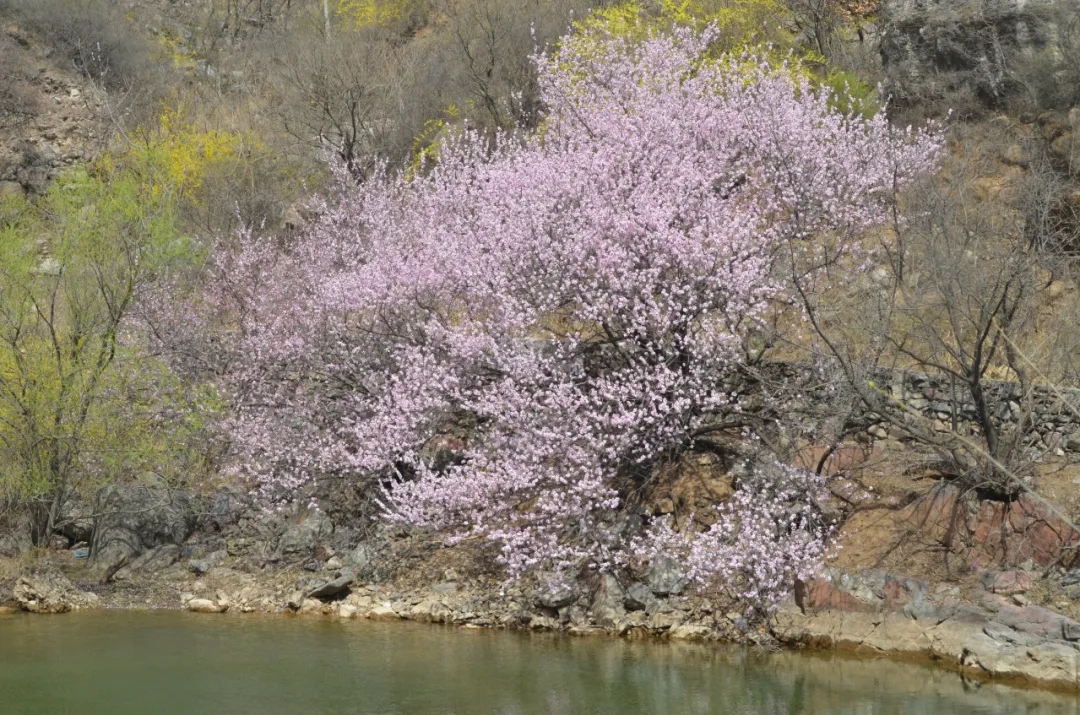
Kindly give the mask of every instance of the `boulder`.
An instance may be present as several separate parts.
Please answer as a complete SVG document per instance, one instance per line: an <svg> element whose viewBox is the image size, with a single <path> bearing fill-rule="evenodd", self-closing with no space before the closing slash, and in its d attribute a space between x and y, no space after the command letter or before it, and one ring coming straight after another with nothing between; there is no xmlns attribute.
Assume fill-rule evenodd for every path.
<svg viewBox="0 0 1080 715"><path fill-rule="evenodd" d="M305 598L301 603L299 610L300 614L319 614L326 613L328 606L318 599L310 598Z"/></svg>
<svg viewBox="0 0 1080 715"><path fill-rule="evenodd" d="M646 582L653 594L660 597L680 594L689 582L681 566L675 559L665 556L660 556L653 559L646 575Z"/></svg>
<svg viewBox="0 0 1080 715"><path fill-rule="evenodd" d="M228 557L228 550L218 550L207 555L199 559L193 559L189 561L188 566L189 570L197 576L201 576L207 573L220 564Z"/></svg>
<svg viewBox="0 0 1080 715"><path fill-rule="evenodd" d="M66 502L60 514L58 531L72 543L88 542L92 541L94 526L94 509L91 503L76 495Z"/></svg>
<svg viewBox="0 0 1080 715"><path fill-rule="evenodd" d="M400 615L392 608L386 604L381 604L374 607L368 614L368 619L379 621L387 621L400 620Z"/></svg>
<svg viewBox="0 0 1080 715"><path fill-rule="evenodd" d="M374 548L367 544L360 544L347 554L346 561L347 565L355 569L363 569L369 565L374 557Z"/></svg>
<svg viewBox="0 0 1080 715"><path fill-rule="evenodd" d="M55 571L47 570L23 575L17 579L12 594L14 600L22 610L33 613L46 614L63 613L84 608L90 608L98 605L99 600L96 594L81 591L76 587L62 574Z"/></svg>
<svg viewBox="0 0 1080 715"><path fill-rule="evenodd" d="M547 584L541 588L537 599L537 603L544 608L555 609L560 609L568 606L576 600L574 592L570 585L566 584Z"/></svg>
<svg viewBox="0 0 1080 715"><path fill-rule="evenodd" d="M625 617L626 610L624 604L626 594L622 586L612 574L603 574L600 579L600 584L594 595L590 609L590 614L592 618L598 625L606 627L613 627Z"/></svg>
<svg viewBox="0 0 1080 715"><path fill-rule="evenodd" d="M16 178L23 188L29 193L38 195L42 195L47 192L49 184L49 168L45 165L34 165L36 166L24 167L17 169L16 174Z"/></svg>
<svg viewBox="0 0 1080 715"><path fill-rule="evenodd" d="M529 628L533 630L555 630L558 626L558 620L542 615L532 615L529 624Z"/></svg>
<svg viewBox="0 0 1080 715"><path fill-rule="evenodd" d="M1080 631L1080 625L1066 617L1044 608L1036 606L1018 606L1010 604L1002 604L996 615L995 620L1021 633L1030 634L1045 638L1062 639L1066 637L1066 633L1075 633Z"/></svg>
<svg viewBox="0 0 1080 715"><path fill-rule="evenodd" d="M0 534L0 557L11 558L17 556L33 547L28 529L19 529L8 533Z"/></svg>
<svg viewBox="0 0 1080 715"><path fill-rule="evenodd" d="M456 582L442 582L432 587L432 591L443 596L452 596L457 595L458 587Z"/></svg>
<svg viewBox="0 0 1080 715"><path fill-rule="evenodd" d="M414 605L410 606L404 603L393 604L389 607L401 617L420 622L443 623L450 623L455 622L455 615L453 610L443 599L436 595L429 595ZM370 598L364 598L363 602L369 610L371 607ZM360 605L361 610L365 608L365 605ZM469 613L470 617L476 615Z"/></svg>
<svg viewBox="0 0 1080 715"><path fill-rule="evenodd" d="M305 599L304 591L300 590L292 592L286 600L286 608L297 612L302 606Z"/></svg>
<svg viewBox="0 0 1080 715"><path fill-rule="evenodd" d="M453 612L443 601L431 598L427 598L411 607L408 612L408 617L412 620L420 622L448 623L453 621Z"/></svg>
<svg viewBox="0 0 1080 715"><path fill-rule="evenodd" d="M187 492L167 488L132 485L114 485L103 488L97 495L95 506L96 517L90 555L97 564L108 566L115 565L123 559L133 559L148 550L163 544L181 544L191 535L197 524L197 500Z"/></svg>
<svg viewBox="0 0 1080 715"><path fill-rule="evenodd" d="M1006 595L1019 594L1024 593L1032 588L1032 578L1027 572L1011 570L1009 571L990 571L983 574L980 578L980 584L983 588L991 593Z"/></svg>
<svg viewBox="0 0 1080 715"><path fill-rule="evenodd" d="M671 611L654 613L649 618L647 622L648 627L654 631L666 631L677 627L687 620L687 615L684 611Z"/></svg>
<svg viewBox="0 0 1080 715"><path fill-rule="evenodd" d="M298 522L289 524L279 539L276 554L283 558L312 558L318 544L332 535L335 528L329 517L322 511L311 511Z"/></svg>
<svg viewBox="0 0 1080 715"><path fill-rule="evenodd" d="M344 571L334 578L326 581L310 590L307 594L307 598L326 599L331 599L340 597L344 595L348 595L349 587L354 582L354 575L352 571Z"/></svg>
<svg viewBox="0 0 1080 715"><path fill-rule="evenodd" d="M712 634L712 630L709 626L702 624L683 624L672 628L669 632L669 638L676 640L704 640L709 638Z"/></svg>
<svg viewBox="0 0 1080 715"><path fill-rule="evenodd" d="M181 556L181 547L175 544L163 544L144 553L129 564L126 568L129 572L155 573L160 572L178 562ZM80 558L78 551L73 552L75 558Z"/></svg>
<svg viewBox="0 0 1080 715"><path fill-rule="evenodd" d="M633 611L642 611L649 607L656 599L649 587L642 583L635 583L629 587L626 591L623 604L626 610Z"/></svg>
<svg viewBox="0 0 1080 715"><path fill-rule="evenodd" d="M212 502L208 519L218 530L222 530L239 522L246 507L242 492L232 488L224 488L215 495Z"/></svg>
<svg viewBox="0 0 1080 715"><path fill-rule="evenodd" d="M206 598L194 598L186 602L185 607L188 611L199 613L222 613L226 611L228 607Z"/></svg>
<svg viewBox="0 0 1080 715"><path fill-rule="evenodd" d="M408 612L408 619L420 622L430 622L432 606L434 605L434 601L430 599L424 599L410 608Z"/></svg>
<svg viewBox="0 0 1080 715"><path fill-rule="evenodd" d="M368 540L353 546L342 544L340 557L344 563L344 568L352 569L358 578L367 582L377 582L384 578L386 574L380 573L380 568L385 568L387 559L381 558L391 549L391 541L380 534ZM455 579L447 577L448 582Z"/></svg>

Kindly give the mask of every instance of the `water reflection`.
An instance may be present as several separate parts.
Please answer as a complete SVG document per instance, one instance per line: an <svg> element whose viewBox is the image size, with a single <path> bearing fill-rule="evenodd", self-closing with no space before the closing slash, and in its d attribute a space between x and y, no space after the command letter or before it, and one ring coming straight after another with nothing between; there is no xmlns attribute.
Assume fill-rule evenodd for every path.
<svg viewBox="0 0 1080 715"><path fill-rule="evenodd" d="M93 613L67 616L0 618L0 713L18 715L149 713L207 715L363 714L368 715L587 715L591 714L884 715L1035 713L1080 713L1080 698L990 684L978 686L942 670L891 661L793 653L770 654L736 648L468 631L416 625L244 616L211 617L179 613Z"/></svg>

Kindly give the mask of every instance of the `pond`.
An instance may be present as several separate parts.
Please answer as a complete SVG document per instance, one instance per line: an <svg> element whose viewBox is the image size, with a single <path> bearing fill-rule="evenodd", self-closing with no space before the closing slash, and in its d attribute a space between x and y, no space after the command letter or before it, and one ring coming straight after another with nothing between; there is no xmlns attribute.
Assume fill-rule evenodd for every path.
<svg viewBox="0 0 1080 715"><path fill-rule="evenodd" d="M278 616L211 616L172 612L93 612L56 616L0 616L0 712L4 715L187 715L512 715L671 714L728 713L740 715L886 715L1024 713L1080 713L1080 697L966 681L956 674L922 665L827 654L771 653L726 646L657 643L457 629L416 624L306 619Z"/></svg>

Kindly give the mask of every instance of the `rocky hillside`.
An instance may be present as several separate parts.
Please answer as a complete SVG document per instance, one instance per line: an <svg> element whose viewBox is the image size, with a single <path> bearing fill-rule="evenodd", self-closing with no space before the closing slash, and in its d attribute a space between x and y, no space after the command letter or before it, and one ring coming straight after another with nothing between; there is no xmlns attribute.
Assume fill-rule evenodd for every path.
<svg viewBox="0 0 1080 715"><path fill-rule="evenodd" d="M65 168L94 157L109 140L113 130L109 123L104 98L92 82L73 70L55 62L53 49L48 41L14 24L8 24L0 41L0 67L3 73L3 85L0 89L0 194L6 196L25 193L37 195L44 193L49 182Z"/></svg>

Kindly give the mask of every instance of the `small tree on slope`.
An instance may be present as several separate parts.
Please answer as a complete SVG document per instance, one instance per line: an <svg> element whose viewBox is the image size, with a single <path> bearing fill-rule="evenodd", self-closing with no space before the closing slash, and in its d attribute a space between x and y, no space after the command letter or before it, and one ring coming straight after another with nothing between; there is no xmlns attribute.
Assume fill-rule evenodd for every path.
<svg viewBox="0 0 1080 715"><path fill-rule="evenodd" d="M895 188L930 169L941 146L938 136L894 131L883 118L843 117L793 72L746 57L705 58L712 34L678 30L638 43L587 33L568 38L555 53L536 57L547 118L532 136L499 136L494 144L466 134L441 148L437 164L423 175L352 185L344 178L340 199L323 206L319 224L287 253L250 240L219 258L222 273L251 318L244 331L244 368L234 377L241 406L234 433L262 493L271 500L296 499L318 477L380 474L387 517L404 523L492 539L511 578L540 568L566 574L622 563L631 548L611 527L621 502L617 484L644 479L657 456L688 447L707 415L739 409L738 398L721 388L770 301L785 291L776 262L795 253L844 252L855 235L883 219ZM792 576L822 552L824 532L799 519L746 518L732 507L721 520L733 534L770 520L778 539L796 530L804 552L766 568ZM464 444L452 460L429 459L432 441L451 423L469 423ZM734 504L755 501L756 490Z"/></svg>

